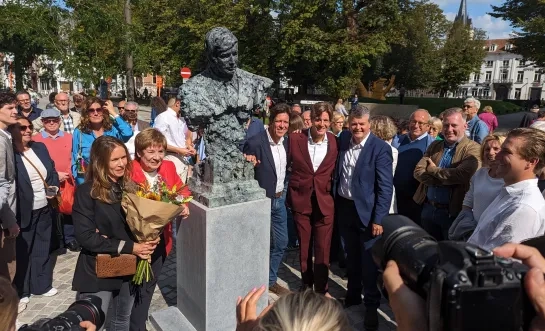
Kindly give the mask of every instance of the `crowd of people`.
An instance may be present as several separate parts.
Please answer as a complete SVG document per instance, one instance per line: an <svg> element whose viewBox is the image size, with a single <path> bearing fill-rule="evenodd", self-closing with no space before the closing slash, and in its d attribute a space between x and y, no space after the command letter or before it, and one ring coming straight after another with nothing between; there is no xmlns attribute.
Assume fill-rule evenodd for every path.
<svg viewBox="0 0 545 331"><path fill-rule="evenodd" d="M490 250L509 242L520 242L545 234L545 200L540 190L545 164L545 132L536 127L544 116L539 115L525 127L511 130L506 136L495 134L497 120L490 107L479 114L480 102L473 98L466 99L461 108L450 108L433 118L426 109L415 110L406 121L383 116L373 116L354 96L347 111L341 99L336 105L320 102L303 111L300 105L277 104L269 109L268 122L251 117L245 125L246 138L238 144L242 155L255 166L255 178L271 200L271 241L268 290L282 298L259 323L287 323L281 306L310 301L334 315L337 302L330 307L328 285L330 262L336 260L345 267L348 283L344 306L365 304L365 330L378 330L381 293L377 287L378 270L371 256L371 248L383 231L381 220L390 213L408 216L437 240L464 240ZM110 313L108 330L144 330L153 292L164 261L173 246L172 225L168 225L159 240L138 243L126 226L120 196L132 183L154 185L160 178L169 187L181 187L190 175L192 166L206 157L201 131L191 134L181 114L181 100L172 97L167 104L156 101L152 123L138 119L138 103L121 101L115 108L110 100L74 95L72 109L68 93L56 93L52 104L42 110L32 104L28 92L22 91L16 94L0 93L0 218L3 230L0 235L0 274L14 285L19 297L18 312L23 311L34 295L54 296L52 254L61 248L79 252L72 288L79 299L94 294L102 299L102 310ZM95 267L97 254L132 254L144 259L150 257L154 278L135 291L129 277L98 278ZM299 251L301 278L300 297L278 283L278 271L288 246ZM75 192L71 212L62 212L55 206L57 192L71 186ZM248 303L267 289L263 287L240 299L239 306ZM342 312L335 319L338 325L346 325ZM189 208L185 207L176 222L189 215Z"/></svg>

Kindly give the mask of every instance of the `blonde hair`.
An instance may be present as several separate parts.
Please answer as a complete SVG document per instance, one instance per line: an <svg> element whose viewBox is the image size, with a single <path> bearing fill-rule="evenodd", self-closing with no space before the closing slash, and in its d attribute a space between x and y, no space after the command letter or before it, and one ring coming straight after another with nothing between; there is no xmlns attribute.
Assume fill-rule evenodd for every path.
<svg viewBox="0 0 545 331"><path fill-rule="evenodd" d="M339 331L352 330L348 319L340 304L336 301L325 297L326 296L308 290L303 292L291 293L287 295L280 297L270 310L260 319L258 325L254 330L263 331Z"/></svg>
<svg viewBox="0 0 545 331"><path fill-rule="evenodd" d="M8 279L4 277L0 277L0 330L3 331L11 330L12 327L15 326L18 313L18 309L19 299L17 294L15 290L12 286Z"/></svg>
<svg viewBox="0 0 545 331"><path fill-rule="evenodd" d="M167 144L167 140L165 136L161 132L156 129L152 128L147 128L144 130L139 132L136 136L134 141L135 149L135 159L139 161L140 157L139 154L143 152L146 149L151 146L159 146L163 147L166 152Z"/></svg>
<svg viewBox="0 0 545 331"><path fill-rule="evenodd" d="M343 123L345 119L345 117L342 113L335 111L333 113L332 121L331 121L332 123L337 121L338 119L342 119Z"/></svg>
<svg viewBox="0 0 545 331"><path fill-rule="evenodd" d="M486 165L483 163L488 163L487 159L484 156L486 144L491 141L495 141L502 145L506 138L505 136L496 134L489 134L484 138L482 143L481 146L481 151L480 153L481 161L484 167Z"/></svg>
<svg viewBox="0 0 545 331"><path fill-rule="evenodd" d="M382 115L378 115L371 118L370 123L370 129L372 133L384 141L388 141L394 137L397 133L397 127L394 122L390 117Z"/></svg>
<svg viewBox="0 0 545 331"><path fill-rule="evenodd" d="M490 106L486 106L483 108L483 112L489 113L493 113L493 108Z"/></svg>
<svg viewBox="0 0 545 331"><path fill-rule="evenodd" d="M442 130L442 120L436 117L431 117L429 121L429 125L433 127L437 128L438 132L441 132Z"/></svg>

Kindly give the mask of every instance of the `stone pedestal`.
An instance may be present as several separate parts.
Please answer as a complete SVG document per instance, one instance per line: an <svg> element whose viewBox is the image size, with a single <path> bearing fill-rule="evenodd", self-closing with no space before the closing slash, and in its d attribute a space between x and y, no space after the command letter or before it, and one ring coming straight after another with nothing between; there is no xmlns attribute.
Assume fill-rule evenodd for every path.
<svg viewBox="0 0 545 331"><path fill-rule="evenodd" d="M214 208L209 208L195 201L190 202L190 217L182 222L177 237L177 307L173 307L151 314L151 320L157 330L169 331L188 330L205 331L236 330L236 300L238 296L243 296L253 288L268 284L270 237L270 198L257 200ZM258 303L258 314L268 305L267 291Z"/></svg>

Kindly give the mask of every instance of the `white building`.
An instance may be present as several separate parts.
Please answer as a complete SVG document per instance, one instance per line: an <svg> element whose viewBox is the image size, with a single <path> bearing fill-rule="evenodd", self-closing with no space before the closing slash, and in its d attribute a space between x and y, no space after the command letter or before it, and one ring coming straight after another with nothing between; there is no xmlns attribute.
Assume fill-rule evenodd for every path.
<svg viewBox="0 0 545 331"><path fill-rule="evenodd" d="M456 97L474 96L481 99L491 99L500 100L509 99L532 100L540 100L545 98L545 94L543 90L543 68L536 67L530 62L522 58L522 56L509 52L513 46L508 39L493 39L487 41L486 47L487 53L482 65L480 72L474 73L470 76L468 81L460 86L455 96Z"/></svg>

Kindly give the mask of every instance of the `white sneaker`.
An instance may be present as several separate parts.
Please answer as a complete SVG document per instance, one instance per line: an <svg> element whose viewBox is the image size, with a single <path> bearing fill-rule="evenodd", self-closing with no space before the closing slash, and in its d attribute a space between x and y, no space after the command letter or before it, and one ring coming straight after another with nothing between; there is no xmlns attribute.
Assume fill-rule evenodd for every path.
<svg viewBox="0 0 545 331"><path fill-rule="evenodd" d="M30 300L29 297L24 297L22 298L21 298L19 302L22 303L26 304L25 305L29 303Z"/></svg>
<svg viewBox="0 0 545 331"><path fill-rule="evenodd" d="M58 292L58 290L56 288L52 287L49 291L43 294L42 295L42 296L47 297L51 297L57 294Z"/></svg>
<svg viewBox="0 0 545 331"><path fill-rule="evenodd" d="M18 307L18 314L22 313L27 307L27 303L20 301Z"/></svg>

